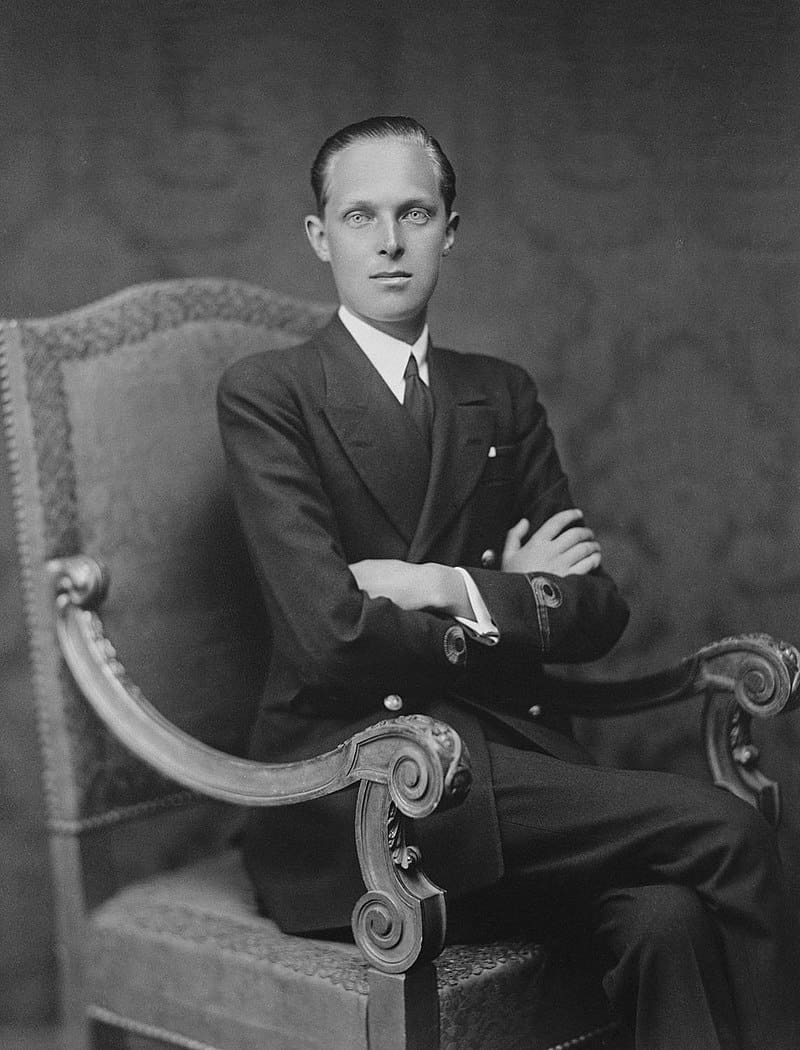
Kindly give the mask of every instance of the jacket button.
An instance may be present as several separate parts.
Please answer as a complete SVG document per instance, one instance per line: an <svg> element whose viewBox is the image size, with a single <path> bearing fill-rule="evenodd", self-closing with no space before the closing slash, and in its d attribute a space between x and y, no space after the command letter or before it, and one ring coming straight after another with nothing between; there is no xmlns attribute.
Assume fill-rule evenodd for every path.
<svg viewBox="0 0 800 1050"><path fill-rule="evenodd" d="M397 712L403 709L403 700L398 694L390 694L385 697L383 701L383 705L389 712Z"/></svg>
<svg viewBox="0 0 800 1050"><path fill-rule="evenodd" d="M540 717L542 712L541 706L537 704L533 704L529 709L529 714L531 718L535 719Z"/></svg>
<svg viewBox="0 0 800 1050"><path fill-rule="evenodd" d="M492 549L486 549L482 554L480 558L481 566L485 568L491 568L496 564L497 560L496 552Z"/></svg>

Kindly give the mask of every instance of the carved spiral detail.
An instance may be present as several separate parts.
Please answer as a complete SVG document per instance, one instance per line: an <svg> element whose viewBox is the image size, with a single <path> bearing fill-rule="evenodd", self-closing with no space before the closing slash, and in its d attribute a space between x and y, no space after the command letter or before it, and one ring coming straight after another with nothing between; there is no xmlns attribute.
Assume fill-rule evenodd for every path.
<svg viewBox="0 0 800 1050"><path fill-rule="evenodd" d="M443 772L419 746L407 741L395 753L389 772L388 786L392 800L403 813L410 817L418 819L428 815L434 811L440 800L443 788Z"/></svg>
<svg viewBox="0 0 800 1050"><path fill-rule="evenodd" d="M697 652L698 665L709 675L708 683L712 689L724 692L733 692L736 701L746 713L761 718L768 718L800 706L800 652L795 646L776 640L764 633L740 635L722 639Z"/></svg>
<svg viewBox="0 0 800 1050"><path fill-rule="evenodd" d="M420 765L415 756L401 755L394 764L393 775L397 782L402 783L403 789L407 798L417 801L424 796L427 789L429 778L428 772L424 765Z"/></svg>
<svg viewBox="0 0 800 1050"><path fill-rule="evenodd" d="M776 668L766 659L753 654L742 662L734 683L734 695L737 702L748 713L762 717L766 717L776 713L782 709L788 698L790 687L786 674L780 675L780 668Z"/></svg>
<svg viewBox="0 0 800 1050"><path fill-rule="evenodd" d="M59 602L63 602L83 608L96 608L106 596L110 581L110 576L106 566L87 555L82 554L53 560L48 563L48 570L51 575Z"/></svg>
<svg viewBox="0 0 800 1050"><path fill-rule="evenodd" d="M360 898L354 909L352 919L352 929L356 943L370 962L389 963L396 961L394 950L400 944L404 931L403 918L398 908L387 893L379 891L370 891Z"/></svg>

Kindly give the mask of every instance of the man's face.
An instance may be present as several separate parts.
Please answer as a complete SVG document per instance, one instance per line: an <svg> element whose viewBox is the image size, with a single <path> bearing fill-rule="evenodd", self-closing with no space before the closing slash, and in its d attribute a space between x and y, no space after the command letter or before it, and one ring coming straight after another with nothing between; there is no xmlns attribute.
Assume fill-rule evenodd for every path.
<svg viewBox="0 0 800 1050"><path fill-rule="evenodd" d="M424 324L427 305L438 280L441 257L452 246L458 215L447 215L434 164L421 145L397 137L355 143L335 155L328 175L327 200L323 216L307 216L306 229L311 244L319 258L330 264L341 303L372 326L410 342L416 339Z"/></svg>

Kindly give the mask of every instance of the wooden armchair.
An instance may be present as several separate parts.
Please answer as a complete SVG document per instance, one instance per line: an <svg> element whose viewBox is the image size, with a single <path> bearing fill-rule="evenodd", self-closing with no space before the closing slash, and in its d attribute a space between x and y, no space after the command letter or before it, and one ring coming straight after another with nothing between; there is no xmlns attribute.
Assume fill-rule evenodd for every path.
<svg viewBox="0 0 800 1050"><path fill-rule="evenodd" d="M299 341L324 321L330 311L232 281L180 281L138 287L58 318L0 325L3 403L41 737L55 889L67 1048L147 1040L194 1050L311 1050L407 1050L618 1046L595 976L552 948L518 939L445 947L446 895L426 878L409 821L461 800L470 786L469 758L452 729L422 716L402 717L364 731L328 754L295 764L268 766L241 758L269 650L269 632L224 483L214 412L215 383L225 365L244 353ZM355 834L366 892L354 905L354 944L290 937L258 915L232 839L243 806L290 804L360 783ZM578 714L615 714L702 696L705 743L713 779L779 820L779 788L760 773L749 731L751 717L771 717L798 704L798 650L757 635L712 644L667 672L633 682L564 688Z"/></svg>

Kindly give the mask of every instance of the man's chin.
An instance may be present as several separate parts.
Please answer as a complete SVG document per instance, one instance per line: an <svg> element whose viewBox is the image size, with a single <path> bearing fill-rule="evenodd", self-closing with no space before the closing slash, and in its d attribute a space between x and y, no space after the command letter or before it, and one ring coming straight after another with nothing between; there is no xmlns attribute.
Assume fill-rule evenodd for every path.
<svg viewBox="0 0 800 1050"><path fill-rule="evenodd" d="M367 324L389 335L406 342L414 342L421 332L426 320L426 308L411 310L388 310L384 309L356 310L352 305L345 303L349 310Z"/></svg>
<svg viewBox="0 0 800 1050"><path fill-rule="evenodd" d="M412 323L426 317L427 305L404 303L398 298L396 302L388 302L363 304L363 308L359 309L350 304L344 303L353 313L360 317L366 322L373 325L388 324L405 324Z"/></svg>

